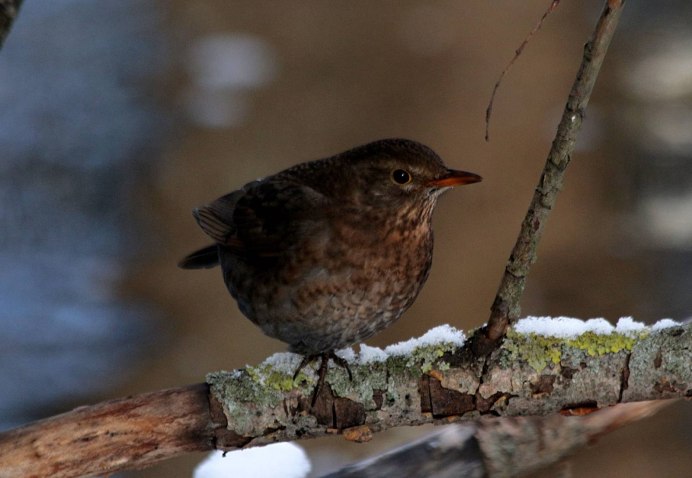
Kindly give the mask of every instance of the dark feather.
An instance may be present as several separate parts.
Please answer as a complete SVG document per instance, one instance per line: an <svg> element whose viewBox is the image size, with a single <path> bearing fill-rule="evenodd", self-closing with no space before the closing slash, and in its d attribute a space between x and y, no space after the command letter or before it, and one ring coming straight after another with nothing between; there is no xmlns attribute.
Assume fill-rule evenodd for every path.
<svg viewBox="0 0 692 478"><path fill-rule="evenodd" d="M309 187L290 180L286 181L275 180L270 182L255 181L246 185L242 189L222 197L209 204L194 210L193 214L203 231L226 251L248 259L257 258L271 258L291 249L297 239L297 231L302 228L306 217L313 221L324 214L321 206L324 202L323 196Z"/></svg>
<svg viewBox="0 0 692 478"><path fill-rule="evenodd" d="M235 206L239 198L244 194L244 190L239 190L221 197L210 204L193 210L193 215L204 232L220 244L226 244L231 236L235 233L234 222L234 214Z"/></svg>
<svg viewBox="0 0 692 478"><path fill-rule="evenodd" d="M180 268L187 269L196 269L211 268L219 265L218 245L211 245L198 250L190 254L181 260L178 265Z"/></svg>

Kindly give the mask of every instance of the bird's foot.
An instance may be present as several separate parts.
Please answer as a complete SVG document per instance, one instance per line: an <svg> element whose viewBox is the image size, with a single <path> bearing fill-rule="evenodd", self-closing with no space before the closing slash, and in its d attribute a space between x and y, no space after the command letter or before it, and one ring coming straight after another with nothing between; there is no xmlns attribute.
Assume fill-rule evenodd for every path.
<svg viewBox="0 0 692 478"><path fill-rule="evenodd" d="M303 359L293 375L293 380L295 380L301 370L312 362L318 359L321 359L321 363L318 372L318 381L313 393L311 403L311 407L314 407L318 397L323 387L328 369L329 359L332 359L336 365L340 366L346 369L350 381L352 381L352 374L347 361L334 353L334 351L330 351L325 353L306 355Z"/></svg>

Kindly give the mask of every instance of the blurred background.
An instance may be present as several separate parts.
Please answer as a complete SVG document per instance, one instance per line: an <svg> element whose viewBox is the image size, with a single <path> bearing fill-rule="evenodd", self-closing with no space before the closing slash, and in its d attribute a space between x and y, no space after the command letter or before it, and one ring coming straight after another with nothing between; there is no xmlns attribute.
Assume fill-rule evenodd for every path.
<svg viewBox="0 0 692 478"><path fill-rule="evenodd" d="M393 326L367 342L378 347L419 335L443 322L465 330L483 323L548 151L586 41L602 8L603 1L562 2L506 77L495 102L489 142L484 141L484 113L495 80L550 1L335 1L31 0L24 5L0 55L0 419L0 430L100 400L203 381L207 372L258 363L286 346L265 336L240 314L225 288L219 270L184 271L175 267L179 258L208 242L192 218L191 210L254 179L300 162L330 155L375 139L400 135L433 147L450 167L481 173L485 182L446 194L436 211L436 255L430 279L414 306ZM666 317L683 320L692 312L692 22L692 4L684 0L661 3L629 2L592 99L564 189L546 229L522 304L524 314L617 318L628 315L647 323ZM692 410L684 403L610 435L569 460L575 477L689 477ZM387 431L363 446L336 437L303 442L317 475L408 441L431 429L425 427ZM121 475L136 477L187 477L203 454L173 459L151 469Z"/></svg>

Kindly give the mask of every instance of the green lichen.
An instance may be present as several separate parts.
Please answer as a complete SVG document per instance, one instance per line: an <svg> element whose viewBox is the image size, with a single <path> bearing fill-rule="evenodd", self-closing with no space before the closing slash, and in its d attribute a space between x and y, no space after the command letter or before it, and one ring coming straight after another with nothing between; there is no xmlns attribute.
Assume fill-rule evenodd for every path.
<svg viewBox="0 0 692 478"><path fill-rule="evenodd" d="M503 347L509 354L508 358L510 361L518 358L525 360L535 371L540 372L551 364L560 364L563 350L567 347L575 348L583 351L591 357L599 356L610 353L617 353L624 350L631 351L635 343L648 335L649 331L644 331L638 334L622 334L614 332L604 335L588 332L584 333L573 339L565 339L534 334L520 334L510 329Z"/></svg>
<svg viewBox="0 0 692 478"><path fill-rule="evenodd" d="M312 384L314 380L310 377L301 371L294 380L292 374L279 370L272 365L263 363L257 366L247 366L245 371L254 382L265 387L282 392L286 392L296 388L297 384L304 383Z"/></svg>
<svg viewBox="0 0 692 478"><path fill-rule="evenodd" d="M429 372L434 368L441 370L446 370L450 368L449 364L440 360L446 353L455 351L459 346L449 342L441 342L435 344L416 347L409 355L392 355L388 361L388 364L395 367L400 365L409 370L413 369L425 373ZM395 359L404 359L398 361Z"/></svg>
<svg viewBox="0 0 692 478"><path fill-rule="evenodd" d="M274 406L281 401L280 391L276 388L264 385L261 379L261 375L255 370L247 370L237 372L235 377L225 372L216 372L208 374L206 380L211 386L216 388L220 392L221 396L232 397L233 401L240 402L246 402L258 404L265 406Z"/></svg>
<svg viewBox="0 0 692 478"><path fill-rule="evenodd" d="M502 346L509 354L509 360L513 361L519 358L524 360L535 370L539 372L546 368L549 364L559 364L562 356L562 348L565 342L559 338L541 336L536 334L520 334L510 329L507 334L507 339Z"/></svg>
<svg viewBox="0 0 692 478"><path fill-rule="evenodd" d="M214 372L207 375L206 380L210 387L212 395L219 398L223 406L225 414L229 422L233 424L233 430L242 435L250 433L256 425L257 418L256 416L257 410L269 409L275 407L281 403L281 393L275 389L262 386L256 369L250 372L246 370L231 372Z"/></svg>
<svg viewBox="0 0 692 478"><path fill-rule="evenodd" d="M600 356L609 353L616 353L623 350L630 351L637 341L647 336L649 332L642 332L638 334L626 335L614 332L607 335L601 335L590 332L586 332L574 339L569 339L564 342L569 346L574 347L584 351L590 356Z"/></svg>
<svg viewBox="0 0 692 478"><path fill-rule="evenodd" d="M386 390L388 385L387 382L387 368L385 362L372 362L365 364L350 363L349 367L352 373L352 381L344 368L332 366L328 370L327 381L335 395L353 400L364 405L366 409L374 409L376 405L373 399L374 390Z"/></svg>
<svg viewBox="0 0 692 478"><path fill-rule="evenodd" d="M450 369L451 367L449 363L448 362L440 361L438 364L437 369L441 371L445 371Z"/></svg>

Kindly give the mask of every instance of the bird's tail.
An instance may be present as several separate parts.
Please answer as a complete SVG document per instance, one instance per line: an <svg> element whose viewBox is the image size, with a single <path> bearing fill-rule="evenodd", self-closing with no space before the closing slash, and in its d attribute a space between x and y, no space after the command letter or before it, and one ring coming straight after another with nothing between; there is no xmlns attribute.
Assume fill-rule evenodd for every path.
<svg viewBox="0 0 692 478"><path fill-rule="evenodd" d="M218 246L214 244L198 250L188 255L178 263L178 267L185 269L196 269L211 268L219 265L219 257Z"/></svg>

